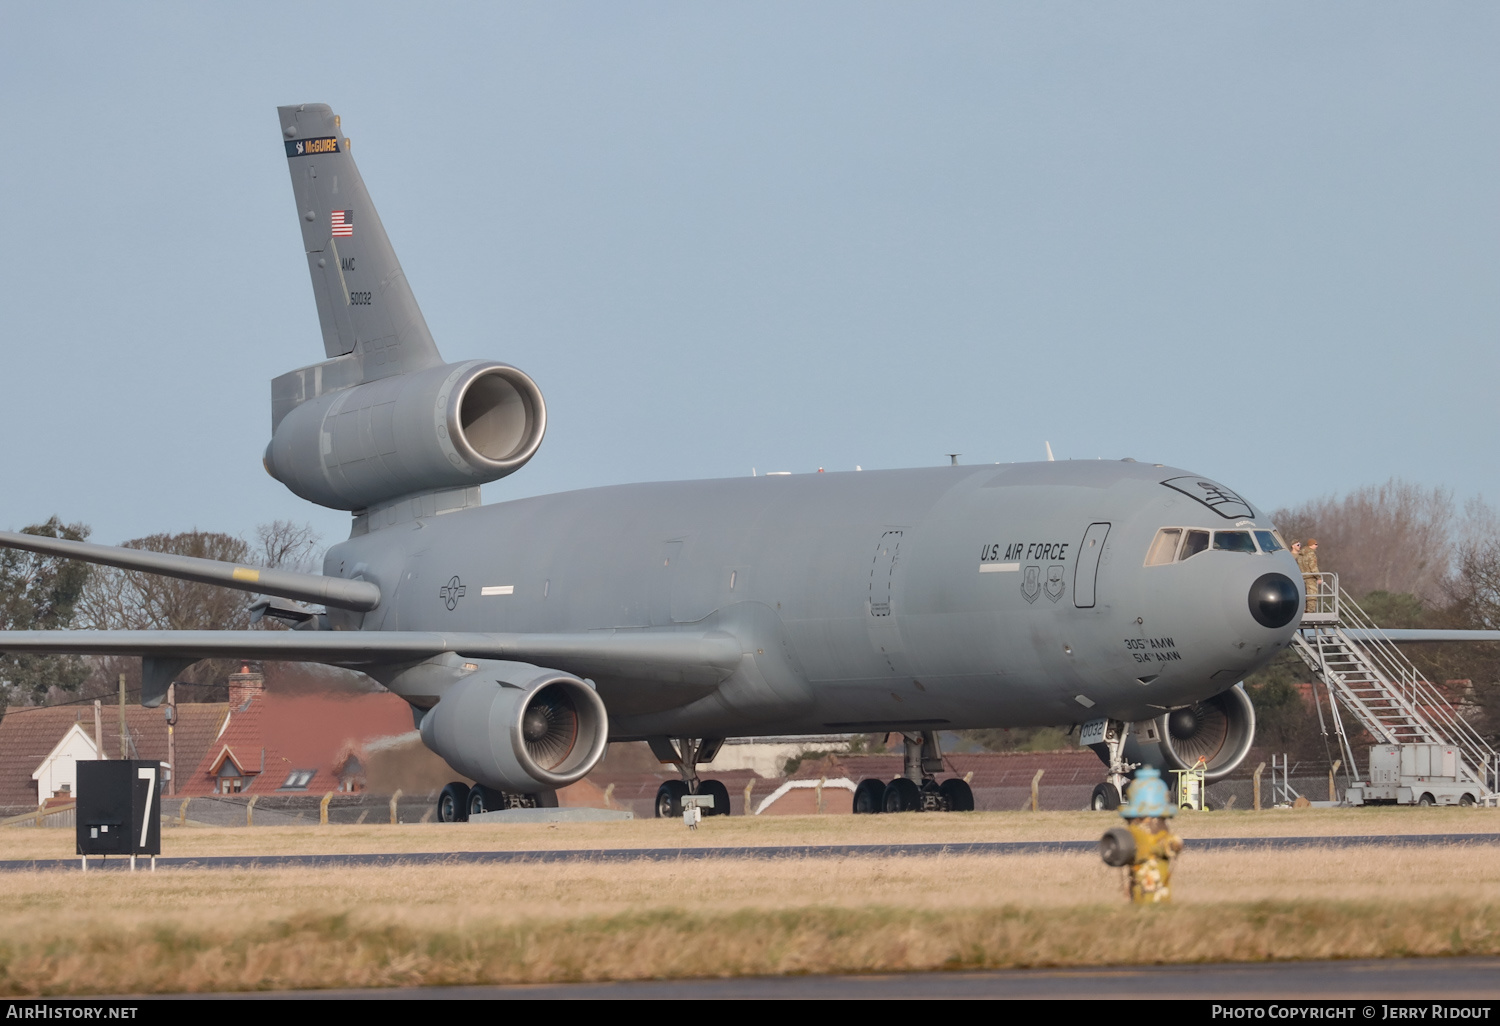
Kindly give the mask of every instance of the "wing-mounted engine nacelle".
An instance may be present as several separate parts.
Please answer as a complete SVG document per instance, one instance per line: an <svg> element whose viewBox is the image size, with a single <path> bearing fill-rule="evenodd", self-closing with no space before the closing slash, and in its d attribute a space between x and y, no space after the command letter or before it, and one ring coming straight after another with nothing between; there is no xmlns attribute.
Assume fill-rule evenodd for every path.
<svg viewBox="0 0 1500 1026"><path fill-rule="evenodd" d="M525 663L479 659L478 669L451 686L420 721L422 741L458 772L500 791L534 793L564 786L583 778L602 758L609 738L606 708L594 689L575 676Z"/></svg>
<svg viewBox="0 0 1500 1026"><path fill-rule="evenodd" d="M518 471L538 450L545 432L546 414L542 393L530 377L514 367L490 361L469 361L424 369L318 394L326 383L309 378L328 364L282 376L272 385L279 416L265 456L266 470L299 496L332 509L359 510L411 494L440 489L474 487Z"/></svg>
<svg viewBox="0 0 1500 1026"><path fill-rule="evenodd" d="M1201 756L1206 762L1206 781L1212 782L1222 779L1239 766L1248 754L1255 735L1255 716L1253 706L1242 685L1236 685L1219 694L1190 706L1172 711L1138 726L1126 743L1124 752L1126 759L1167 770L1192 768Z"/></svg>

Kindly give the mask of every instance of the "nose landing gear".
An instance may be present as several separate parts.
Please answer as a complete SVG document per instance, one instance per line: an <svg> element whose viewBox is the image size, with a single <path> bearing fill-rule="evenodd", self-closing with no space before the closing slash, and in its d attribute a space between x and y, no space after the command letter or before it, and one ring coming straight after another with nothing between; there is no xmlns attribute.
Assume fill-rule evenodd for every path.
<svg viewBox="0 0 1500 1026"><path fill-rule="evenodd" d="M676 766L683 779L676 781L666 781L659 787L654 804L655 818L680 818L682 814L682 799L688 795L712 795L713 806L702 810L704 816L726 816L730 814L730 800L727 786L715 779L699 780L696 769L698 762L711 763L723 744L723 738L680 738L654 737L647 740L660 763Z"/></svg>
<svg viewBox="0 0 1500 1026"><path fill-rule="evenodd" d="M1137 764L1125 760L1123 753L1129 730L1134 725L1115 720L1099 719L1084 724L1080 737L1080 744L1093 750L1108 768L1106 780L1093 789L1089 806L1092 811L1111 811L1120 808L1124 791Z"/></svg>
<svg viewBox="0 0 1500 1026"><path fill-rule="evenodd" d="M964 779L951 778L938 783L936 776L943 768L943 759L936 731L923 731L919 733L903 733L905 763L903 775L887 783L873 778L862 781L856 789L853 802L853 813L858 814L907 812L974 811L973 791Z"/></svg>

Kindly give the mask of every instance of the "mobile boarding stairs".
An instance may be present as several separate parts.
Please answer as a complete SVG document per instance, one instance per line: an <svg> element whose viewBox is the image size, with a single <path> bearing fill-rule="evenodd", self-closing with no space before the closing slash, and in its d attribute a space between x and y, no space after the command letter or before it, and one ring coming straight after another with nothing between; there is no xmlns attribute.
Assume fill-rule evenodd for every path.
<svg viewBox="0 0 1500 1026"><path fill-rule="evenodd" d="M1371 750L1368 783L1353 786L1359 798L1388 792L1394 798L1399 784L1402 795L1433 792L1442 805L1466 795L1487 805L1500 800L1500 757L1438 689L1422 678L1411 662L1340 587L1335 572L1305 575L1309 596L1299 630L1293 637L1293 648L1326 688L1328 714L1345 763L1357 775L1355 756L1343 725L1341 706L1378 744ZM1330 725L1324 718L1323 704L1315 693L1315 704L1325 736ZM1383 781L1370 778L1392 776L1382 768L1399 762L1403 768L1394 777ZM1426 745L1456 751L1460 757L1434 752ZM1378 746L1399 747L1399 751L1380 753ZM1441 768L1430 760L1431 754L1439 757Z"/></svg>

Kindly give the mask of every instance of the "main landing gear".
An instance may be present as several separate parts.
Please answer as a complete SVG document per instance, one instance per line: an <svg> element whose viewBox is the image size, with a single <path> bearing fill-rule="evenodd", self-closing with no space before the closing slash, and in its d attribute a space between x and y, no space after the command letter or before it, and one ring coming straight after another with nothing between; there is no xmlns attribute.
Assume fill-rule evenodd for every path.
<svg viewBox="0 0 1500 1026"><path fill-rule="evenodd" d="M727 787L720 781L712 779L700 780L696 773L697 763L712 763L723 743L723 738L682 738L653 737L647 739L653 753L661 763L675 765L681 775L681 780L664 782L658 789L654 805L656 818L680 818L683 812L682 799L689 794L713 796L713 806L702 810L704 816L726 816L730 814L730 800Z"/></svg>
<svg viewBox="0 0 1500 1026"><path fill-rule="evenodd" d="M936 776L943 768L942 756L936 731L923 731L919 733L903 733L904 749L904 773L888 783L874 778L864 779L856 789L853 800L853 813L858 814L947 811L964 812L974 810L974 798L969 784L963 779L951 778L938 783Z"/></svg>
<svg viewBox="0 0 1500 1026"><path fill-rule="evenodd" d="M439 796L437 806L437 818L439 822L466 822L470 816L492 811L519 808L555 808L559 805L555 789L532 794L524 794L500 791L481 784L470 786L460 782L452 782L444 787Z"/></svg>

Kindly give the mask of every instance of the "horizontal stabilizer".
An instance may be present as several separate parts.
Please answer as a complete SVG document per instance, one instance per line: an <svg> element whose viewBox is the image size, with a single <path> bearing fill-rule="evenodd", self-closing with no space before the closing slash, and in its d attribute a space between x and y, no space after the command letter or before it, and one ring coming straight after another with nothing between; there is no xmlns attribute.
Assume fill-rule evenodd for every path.
<svg viewBox="0 0 1500 1026"><path fill-rule="evenodd" d="M235 589L361 612L368 611L379 605L381 597L380 587L368 581L333 578L320 575L253 567L196 557L96 544L14 532L0 532L0 546Z"/></svg>

